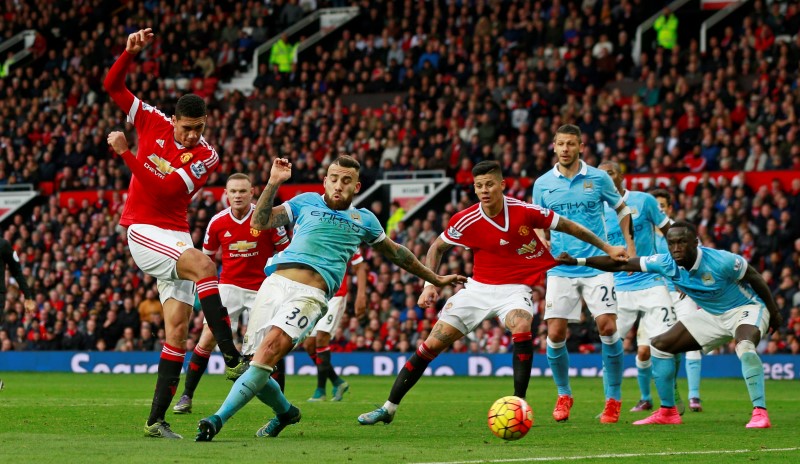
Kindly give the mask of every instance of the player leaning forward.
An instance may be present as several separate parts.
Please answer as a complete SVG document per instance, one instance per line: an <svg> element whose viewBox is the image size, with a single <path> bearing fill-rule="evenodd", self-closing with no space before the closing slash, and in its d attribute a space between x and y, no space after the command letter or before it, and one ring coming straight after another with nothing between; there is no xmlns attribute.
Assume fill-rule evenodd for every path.
<svg viewBox="0 0 800 464"><path fill-rule="evenodd" d="M740 360L742 371L753 407L752 416L746 428L767 428L771 426L766 408L763 366L755 348L770 327L776 331L781 325L781 316L770 290L762 276L739 255L698 245L696 228L688 222L676 222L668 229L667 238L669 253L632 258L627 262L618 262L606 257L574 258L565 253L558 256L558 260L564 264L586 266L610 272L625 271L654 273L664 276L699 305L703 310L678 314L678 321L666 332L651 339L651 351L654 357L666 357L679 353L701 349L707 352L732 338L736 341L736 353ZM641 424L667 424L672 422L668 420L666 408L662 407ZM674 375L675 363L664 363L665 375ZM669 396L669 391L664 391L664 396Z"/></svg>
<svg viewBox="0 0 800 464"><path fill-rule="evenodd" d="M427 268L406 248L387 238L377 218L368 210L351 207L353 197L360 189L359 175L360 163L350 156L339 156L329 167L324 180L325 195L310 193L302 194L276 207L272 206L278 187L291 176L291 165L286 159L276 159L271 169L270 179L260 198L251 222L253 228L264 229L295 224L293 239L287 249L275 256L265 270L268 276L257 293L254 311L263 311L270 316L260 333L263 337L250 363L250 368L237 380L223 404L215 414L200 420L196 441L210 441L220 430L224 423L255 396L274 410L276 416L255 433L260 437L275 437L288 425L298 422L301 417L299 409L289 403L275 380L270 377L275 365L297 344L303 341L319 319L327 313L327 302L337 292L349 262L361 243L368 244L395 264L425 280L440 286L467 280L459 275L439 276Z"/></svg>
<svg viewBox="0 0 800 464"><path fill-rule="evenodd" d="M150 29L144 29L129 35L125 50L108 72L104 84L112 99L127 115L127 121L133 124L138 134L138 150L136 156L130 151L124 133L116 131L109 134L107 143L124 161L132 173L128 196L120 222L126 229L131 254L139 269L157 279L159 296L163 306L166 337L158 368L158 376L150 414L145 426L145 436L181 439L164 420L164 415L175 393L184 361L189 317L195 298L195 283L203 310L229 369L229 378L239 375L246 366L233 342L229 319L219 295L216 266L208 256L194 248L187 219L187 210L192 197L207 181L210 173L218 168L219 160L217 153L202 136L208 118L205 103L198 95L187 94L178 100L174 116L170 118L156 108L141 101L128 90L125 84L125 75L134 58L155 37Z"/></svg>
<svg viewBox="0 0 800 464"><path fill-rule="evenodd" d="M563 232L595 246L620 260L627 261L626 248L609 245L586 228L547 209L502 195L505 185L499 164L493 161L482 161L473 168L474 188L480 202L454 215L443 233L432 244L427 255L427 266L432 269L438 269L443 254L454 246L470 247L474 255L474 277L469 279L464 289L448 299L430 335L418 348L399 373L384 406L359 416L358 421L363 425L370 425L380 422L390 423L401 400L420 378L431 361L454 342L475 329L485 320L498 318L512 334L513 348L514 395L522 398L526 396L531 371L533 351L531 327L532 317L531 287L543 272L558 264L533 230L538 228ZM427 284L418 301L421 306L431 306L438 298L437 285Z"/></svg>

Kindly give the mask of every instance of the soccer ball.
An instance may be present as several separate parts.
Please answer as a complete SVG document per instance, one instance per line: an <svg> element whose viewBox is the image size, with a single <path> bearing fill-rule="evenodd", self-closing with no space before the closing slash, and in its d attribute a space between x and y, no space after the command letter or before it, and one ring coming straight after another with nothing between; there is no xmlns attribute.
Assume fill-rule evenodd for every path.
<svg viewBox="0 0 800 464"><path fill-rule="evenodd" d="M488 424L489 428L495 436L505 440L517 440L525 436L533 425L534 418L532 409L525 400L515 396L508 396L497 399L488 411Z"/></svg>

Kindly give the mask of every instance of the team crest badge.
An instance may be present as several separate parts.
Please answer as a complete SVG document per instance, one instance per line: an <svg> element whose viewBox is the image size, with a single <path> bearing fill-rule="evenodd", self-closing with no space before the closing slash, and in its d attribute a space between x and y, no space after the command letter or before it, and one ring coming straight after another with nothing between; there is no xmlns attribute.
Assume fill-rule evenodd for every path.
<svg viewBox="0 0 800 464"><path fill-rule="evenodd" d="M590 193L594 191L593 181L584 181L583 184L584 192L586 193Z"/></svg>
<svg viewBox="0 0 800 464"><path fill-rule="evenodd" d="M524 236L528 236L530 233L530 228L527 226L523 225L522 227L521 225L518 231L519 235Z"/></svg>
<svg viewBox="0 0 800 464"><path fill-rule="evenodd" d="M180 241L179 240L176 244L177 247L184 247L188 245L184 242Z"/></svg>
<svg viewBox="0 0 800 464"><path fill-rule="evenodd" d="M180 158L182 164L186 164L188 162L193 158L193 154L190 152L186 152L181 155Z"/></svg>
<svg viewBox="0 0 800 464"><path fill-rule="evenodd" d="M261 233L263 231L254 228L250 228L250 232L253 237L258 237Z"/></svg>
<svg viewBox="0 0 800 464"><path fill-rule="evenodd" d="M708 286L712 285L716 282L715 281L713 277L710 273L704 273L701 277L701 279L704 285Z"/></svg>
<svg viewBox="0 0 800 464"><path fill-rule="evenodd" d="M361 222L361 216L359 212L355 211L351 211L350 214L350 216L352 220L357 222Z"/></svg>
<svg viewBox="0 0 800 464"><path fill-rule="evenodd" d="M452 309L453 303L447 303L443 309L445 310L449 310L451 307Z"/></svg>

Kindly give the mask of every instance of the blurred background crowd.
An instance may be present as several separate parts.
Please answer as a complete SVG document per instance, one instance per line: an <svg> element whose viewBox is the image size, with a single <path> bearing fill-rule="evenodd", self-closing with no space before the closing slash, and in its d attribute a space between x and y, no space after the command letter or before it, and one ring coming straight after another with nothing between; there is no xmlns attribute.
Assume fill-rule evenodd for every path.
<svg viewBox="0 0 800 464"><path fill-rule="evenodd" d="M102 89L104 75L125 46L128 33L152 26L158 40L140 55L127 83L133 93L169 114L184 88L205 97L210 110L205 138L220 152L221 166L208 185L221 187L232 172L248 172L257 187L265 185L274 157L288 157L294 165L293 183L319 183L331 158L344 151L361 160L364 190L388 172L442 169L457 183L453 203L391 226L386 232L421 257L455 212L472 204L470 167L485 159L500 161L510 196L530 200L532 181L553 167L552 134L563 123L576 123L583 132L585 162L595 166L602 160L617 160L628 174L726 171L799 171L800 33L800 6L797 1L754 2L750 12L734 24L714 31L703 54L697 38L658 33L656 46L645 46L638 62L631 57L636 26L663 9L666 2L641 0L455 1L160 1L7 2L0 18L0 43L26 28L38 31L46 44L33 64L0 72L0 186L29 183L50 193L4 221L1 232L19 254L37 309L25 312L12 278L0 334L1 350L160 350L164 332L155 281L138 270L128 252L125 235L117 228L130 173L105 145L108 131L122 127L135 142L135 133ZM704 245L739 252L761 271L774 292L787 324L758 347L765 353L800 353L800 176L789 188L776 182L754 190L742 182L711 182L706 176L691 195L672 184L676 217L698 224ZM413 351L435 323L438 309L417 307L420 282L369 250L363 250L370 268L368 316L362 320L352 317L352 303L332 341L334 351ZM287 69L272 61L260 65L250 94L219 87L248 66L256 47L319 7L358 6L362 13L333 39L300 52ZM455 352L496 353L508 351L511 338L495 323L489 322L451 347ZM211 195L198 195L188 212L192 236L199 247L209 219L225 206ZM593 353L599 341L594 324L588 319L570 326L569 350ZM471 252L455 248L442 261L448 272L471 273ZM60 204L59 193L82 190L103 192L95 200ZM202 315L196 316L190 329L190 350L202 330ZM538 345L544 350L546 332L539 316L534 321ZM376 94L381 104L363 105L347 97ZM541 313L544 287L535 287L532 300ZM626 350L636 349L632 334L627 335ZM286 37L293 44L304 37Z"/></svg>

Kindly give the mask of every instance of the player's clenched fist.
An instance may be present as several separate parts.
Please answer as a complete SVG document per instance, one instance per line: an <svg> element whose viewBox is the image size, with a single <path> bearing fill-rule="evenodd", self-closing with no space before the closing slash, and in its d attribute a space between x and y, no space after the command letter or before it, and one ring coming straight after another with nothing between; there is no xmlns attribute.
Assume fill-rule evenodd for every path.
<svg viewBox="0 0 800 464"><path fill-rule="evenodd" d="M128 144L125 136L123 132L119 131L114 131L109 134L107 140L108 145L119 155L123 153L128 150Z"/></svg>
<svg viewBox="0 0 800 464"><path fill-rule="evenodd" d="M291 163L285 158L276 158L272 165L270 175L269 183L277 185L281 184L287 180L291 177Z"/></svg>
<svg viewBox="0 0 800 464"><path fill-rule="evenodd" d="M130 34L127 41L126 50L129 54L137 54L154 39L154 34L151 28L146 28Z"/></svg>

